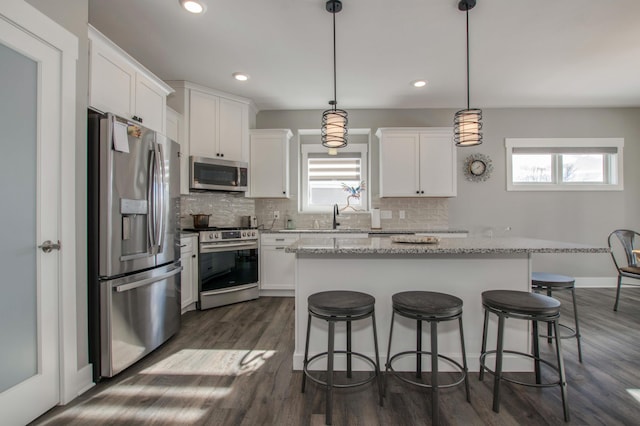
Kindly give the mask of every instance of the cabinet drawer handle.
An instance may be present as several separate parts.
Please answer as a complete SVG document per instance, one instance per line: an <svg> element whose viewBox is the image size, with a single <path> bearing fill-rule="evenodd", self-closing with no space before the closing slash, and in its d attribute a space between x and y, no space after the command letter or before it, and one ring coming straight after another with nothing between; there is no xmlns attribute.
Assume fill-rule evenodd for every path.
<svg viewBox="0 0 640 426"><path fill-rule="evenodd" d="M283 238L276 238L275 241L285 241L285 239Z"/></svg>
<svg viewBox="0 0 640 426"><path fill-rule="evenodd" d="M197 256L194 254L193 253L192 258L195 258Z"/></svg>
<svg viewBox="0 0 640 426"><path fill-rule="evenodd" d="M277 247L274 249L279 250L283 250L286 248L284 247Z"/></svg>
<svg viewBox="0 0 640 426"><path fill-rule="evenodd" d="M184 245L180 245L180 247L185 247L188 245L186 244L182 244Z"/></svg>

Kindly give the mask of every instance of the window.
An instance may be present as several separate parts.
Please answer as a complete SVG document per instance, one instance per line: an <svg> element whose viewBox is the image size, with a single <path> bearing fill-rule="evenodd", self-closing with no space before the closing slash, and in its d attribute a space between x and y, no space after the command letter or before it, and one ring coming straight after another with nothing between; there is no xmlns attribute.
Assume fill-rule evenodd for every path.
<svg viewBox="0 0 640 426"><path fill-rule="evenodd" d="M622 160L624 140L619 138L517 139L508 138L505 143L507 154L507 190L513 191L524 190L622 190Z"/></svg>
<svg viewBox="0 0 640 426"><path fill-rule="evenodd" d="M338 150L338 155L328 155L327 150L319 144L301 144L302 155L301 160L301 211L306 212L330 212L334 204L338 204L341 209L348 206L343 212L368 211L367 172L367 143L351 143L346 147Z"/></svg>

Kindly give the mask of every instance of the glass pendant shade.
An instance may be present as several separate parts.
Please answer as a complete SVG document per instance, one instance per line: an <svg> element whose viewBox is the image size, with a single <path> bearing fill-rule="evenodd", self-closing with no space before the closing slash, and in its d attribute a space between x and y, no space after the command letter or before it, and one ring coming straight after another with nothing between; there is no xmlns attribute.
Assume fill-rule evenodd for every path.
<svg viewBox="0 0 640 426"><path fill-rule="evenodd" d="M454 139L456 146L464 146L464 147L482 144L482 110L478 109L466 109L456 112L454 119Z"/></svg>
<svg viewBox="0 0 640 426"><path fill-rule="evenodd" d="M331 109L323 112L321 130L321 135L322 145L328 148L341 148L347 146L348 122L348 116L346 111L338 109Z"/></svg>

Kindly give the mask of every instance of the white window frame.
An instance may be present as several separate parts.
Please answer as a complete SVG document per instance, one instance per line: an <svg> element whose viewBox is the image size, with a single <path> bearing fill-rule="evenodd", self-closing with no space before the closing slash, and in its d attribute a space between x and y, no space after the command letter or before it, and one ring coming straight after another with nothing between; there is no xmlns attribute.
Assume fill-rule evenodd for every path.
<svg viewBox="0 0 640 426"><path fill-rule="evenodd" d="M624 138L505 138L507 191L620 191L624 189L623 182L623 156ZM559 182L513 182L512 159L514 148L531 148L540 149L543 154L545 148L549 148L549 154L556 154L558 149L577 150L583 149L590 150L601 148L610 151L612 147L616 150L615 161L608 169L610 174L612 169L616 174L613 178L611 183L593 183ZM557 156L554 156L553 167L553 174L562 173L560 161L556 161Z"/></svg>
<svg viewBox="0 0 640 426"><path fill-rule="evenodd" d="M300 187L300 213L324 213L331 212L331 207L317 207L309 206L308 201L308 159L310 153L327 153L327 148L319 144L301 144L301 150L300 173L301 178ZM364 191L369 191L370 185L368 171L368 144L364 143L349 143L346 147L338 149L341 153L360 153L361 163L361 180L364 180L367 189ZM352 211L346 210L341 212L341 214L349 214L368 213L370 204L370 194L363 193L364 200L361 206L362 211Z"/></svg>

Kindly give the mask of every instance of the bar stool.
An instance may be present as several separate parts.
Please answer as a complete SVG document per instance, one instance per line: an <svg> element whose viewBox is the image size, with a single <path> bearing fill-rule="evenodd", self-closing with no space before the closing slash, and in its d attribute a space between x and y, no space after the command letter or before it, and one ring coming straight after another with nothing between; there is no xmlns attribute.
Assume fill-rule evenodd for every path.
<svg viewBox="0 0 640 426"><path fill-rule="evenodd" d="M348 388L363 385L377 378L378 382L379 402L383 406L383 392L380 378L379 357L374 307L376 298L365 293L350 291L326 291L313 294L308 297L308 318L303 367L302 394L305 390L306 378L326 387L326 424L331 426L332 418L332 398L333 388ZM333 378L334 368L334 356L337 353L347 354L347 378L352 378L352 355L364 360L373 366L375 374L365 379L351 384L334 384ZM372 318L375 361L366 355L352 351L351 326L352 321L368 318ZM308 358L311 323L312 316L328 322L328 350ZM309 364L318 359L327 356L327 378L326 382L314 377L308 370ZM334 350L335 322L346 322L346 350Z"/></svg>
<svg viewBox="0 0 640 426"><path fill-rule="evenodd" d="M567 396L567 387L560 342L558 335L560 310L561 303L553 298L535 293L507 290L494 290L482 292L482 303L485 310L481 354L479 380L483 379L485 370L494 376L493 411L499 412L500 400L500 381L504 380L516 384L535 387L549 387L558 385L561 390L565 422L569 422L569 412ZM533 355L511 350L504 350L504 331L506 318L511 318L532 321ZM536 383L523 382L503 376L502 363L504 353L514 354L530 358L534 360ZM538 339L538 321L551 323L553 327L553 334L556 340L556 346L557 366L540 358ZM496 350L486 350L489 312L498 316L498 330ZM558 381L546 383L541 383L541 376L540 372L541 362L558 372ZM486 355L495 354L495 371L490 370L485 363Z"/></svg>
<svg viewBox="0 0 640 426"><path fill-rule="evenodd" d="M532 289L535 291L546 291L546 295L552 297L553 291L571 291L573 304L573 308L575 329L559 323L559 326L564 328L571 333L564 336L560 336L561 340L576 337L579 360L582 364L581 339L575 291L575 279L572 277L556 274L540 272L532 272ZM552 340L551 324L548 323L547 335L542 337L547 337L549 344Z"/></svg>
<svg viewBox="0 0 640 426"><path fill-rule="evenodd" d="M462 300L454 296L442 293L423 291L408 291L394 294L392 298L393 310L390 329L385 374L389 373L410 384L432 389L432 423L435 425L439 424L439 389L456 386L464 381L466 390L467 401L470 402L468 375L462 320ZM390 358L395 314L416 320L417 325L416 338L417 342L415 351L406 351L395 354ZM438 322L459 320L459 325L463 365L451 358L438 353ZM408 379L397 374L392 365L397 358L407 355L416 355L416 378L420 379L422 371L422 355L431 355L431 384L426 384ZM438 378L438 359L443 359L460 370L461 376L455 382L448 384L440 384ZM422 321L430 322L430 333L431 343L430 352L422 351Z"/></svg>

